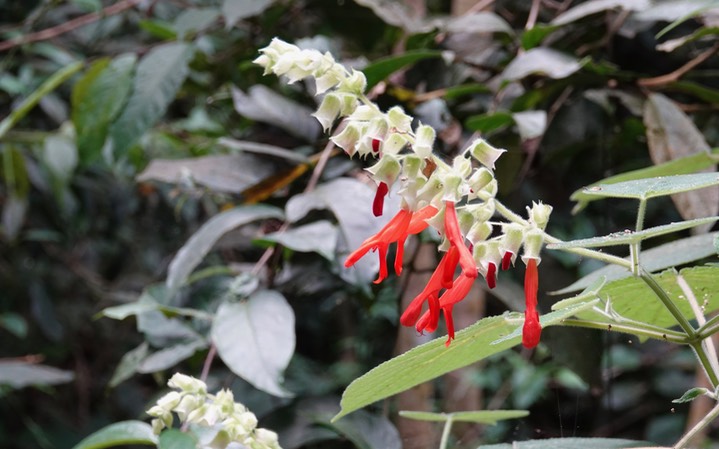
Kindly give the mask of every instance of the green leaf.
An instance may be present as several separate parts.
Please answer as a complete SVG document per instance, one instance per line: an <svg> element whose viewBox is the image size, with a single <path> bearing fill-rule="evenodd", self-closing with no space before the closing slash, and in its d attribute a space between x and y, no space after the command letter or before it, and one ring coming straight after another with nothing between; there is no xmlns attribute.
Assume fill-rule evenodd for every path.
<svg viewBox="0 0 719 449"><path fill-rule="evenodd" d="M580 293L572 297L554 303L551 308L553 310L559 310L564 308L573 306L580 303L590 301L598 297L599 293L605 284L607 280L605 276L599 277Z"/></svg>
<svg viewBox="0 0 719 449"><path fill-rule="evenodd" d="M341 404L342 409L332 420L336 420L358 409L406 390L459 368L469 365L521 343L522 314L513 313L482 319L473 325L459 331L449 347L445 347L445 337L438 338L404 353L376 367L351 383L343 393ZM595 301L543 315L540 320L543 328L559 324L565 319L588 307L594 306ZM502 339L511 334L517 334L510 339ZM496 345L491 343L500 340Z"/></svg>
<svg viewBox="0 0 719 449"><path fill-rule="evenodd" d="M632 277L611 282L605 285L598 295L605 301L609 301L613 310L620 316L666 328L676 325L676 321L648 286L640 278ZM699 305L703 307L705 313L710 314L719 308L719 267L709 266L686 268L678 273L674 270L668 270L654 276L658 283L685 316L690 319L695 319L689 302L677 282L677 276L681 275L691 288ZM612 323L607 318L592 311L585 311L578 314L579 317Z"/></svg>
<svg viewBox="0 0 719 449"><path fill-rule="evenodd" d="M139 28L144 31L157 38L163 40L173 40L177 38L176 34L171 24L161 20L150 20L146 19L138 21Z"/></svg>
<svg viewBox="0 0 719 449"><path fill-rule="evenodd" d="M643 250L641 254L643 268L650 272L654 272L668 268L687 264L713 255L711 243L713 238L719 238L719 233L713 233L689 237L658 246L647 250ZM609 281L625 278L631 276L631 272L623 267L612 265L608 265L581 278L572 284L550 294L565 294L586 288L602 277Z"/></svg>
<svg viewBox="0 0 719 449"><path fill-rule="evenodd" d="M477 93L490 93L491 91L486 84L471 83L448 87L445 91L444 98L449 99L454 99L462 96L469 95Z"/></svg>
<svg viewBox="0 0 719 449"><path fill-rule="evenodd" d="M137 372L142 373L152 373L161 371L172 367L176 365L180 362L190 357L199 350L207 348L208 344L203 340L196 340L191 342L178 344L167 347L148 355L144 358L137 368Z"/></svg>
<svg viewBox="0 0 719 449"><path fill-rule="evenodd" d="M232 303L227 301L220 305L211 330L211 337L220 357L233 372L259 389L279 397L287 397L293 395L280 386L283 372L290 360L295 349L294 313L284 297L277 291L266 290L256 292L246 301Z"/></svg>
<svg viewBox="0 0 719 449"><path fill-rule="evenodd" d="M108 387L113 388L131 377L136 372L142 361L147 355L149 351L149 344L145 341L137 347L123 355L109 382Z"/></svg>
<svg viewBox="0 0 719 449"><path fill-rule="evenodd" d="M655 164L662 163L698 153L706 153L711 149L702 133L687 114L683 112L675 102L661 94L654 93L649 95L644 107L643 115L650 157ZM672 195L672 200L683 219L690 219L711 216L719 214L719 186L699 191L686 192ZM698 232L706 232L711 226L699 228ZM715 172L716 166L711 166L704 171Z"/></svg>
<svg viewBox="0 0 719 449"><path fill-rule="evenodd" d="M262 205L251 205L232 209L218 214L205 223L181 248L170 263L166 283L170 297L186 282L187 278L220 238L229 231L248 223L262 219L283 217L281 210L270 206Z"/></svg>
<svg viewBox="0 0 719 449"><path fill-rule="evenodd" d="M719 149L715 149L710 153L703 152L673 160L668 162L640 169L627 172L609 177L574 192L569 198L578 203L571 212L575 214L584 209L589 202L600 199L600 197L587 193L587 190L591 191L598 186L603 185L613 184L625 181L661 177L672 175L690 174L712 166L719 160Z"/></svg>
<svg viewBox="0 0 719 449"><path fill-rule="evenodd" d="M191 434L183 432L177 429L166 429L160 434L159 439L158 449L197 449L197 441Z"/></svg>
<svg viewBox="0 0 719 449"><path fill-rule="evenodd" d="M490 410L488 411L472 411L448 413L418 412L420 411L400 411L399 414L402 417L411 419L424 421L445 422L450 419L454 422L471 422L491 425L495 425L498 421L519 418L528 416L529 412L525 410Z"/></svg>
<svg viewBox="0 0 719 449"><path fill-rule="evenodd" d="M478 447L477 449L575 449L579 448L584 449L617 449L640 448L647 448L652 444L642 441L637 441L621 439L595 438L553 438L533 441L514 442L506 444L484 445Z"/></svg>
<svg viewBox="0 0 719 449"><path fill-rule="evenodd" d="M144 445L156 445L159 439L154 434L150 425L145 422L134 420L115 423L100 429L84 439L72 448L75 449L99 449L118 446L135 444Z"/></svg>
<svg viewBox="0 0 719 449"><path fill-rule="evenodd" d="M374 415L364 411L360 411L354 415L340 421L326 422L332 415L327 416L325 413L318 414L316 422L333 430L351 442L357 449L402 449L402 442L399 433L393 424L386 417Z"/></svg>
<svg viewBox="0 0 719 449"><path fill-rule="evenodd" d="M182 11L175 20L174 24L174 28L179 39L183 39L188 34L197 32L202 30L213 24L220 15L220 10L213 8L189 8Z"/></svg>
<svg viewBox="0 0 719 449"><path fill-rule="evenodd" d="M559 28L559 26L538 24L532 28L523 32L521 36L521 45L524 50L528 50L539 46L546 37Z"/></svg>
<svg viewBox="0 0 719 449"><path fill-rule="evenodd" d="M489 133L504 128L513 124L514 120L512 114L508 112L496 112L492 113L488 113L469 117L465 122L465 126L472 131L477 131L483 133Z"/></svg>
<svg viewBox="0 0 719 449"><path fill-rule="evenodd" d="M10 360L0 360L0 385L7 385L13 388L18 389L29 386L52 385L60 384L69 382L74 379L74 372L63 370L49 366L22 361Z"/></svg>
<svg viewBox="0 0 719 449"><path fill-rule="evenodd" d="M67 137L62 135L51 135L45 139L43 147L42 160L55 179L62 184L66 184L70 180L78 162L78 151L73 141Z"/></svg>
<svg viewBox="0 0 719 449"><path fill-rule="evenodd" d="M709 390L705 388L696 387L689 390L684 393L680 398L672 400L673 403L683 403L690 402L697 398L697 397L710 394Z"/></svg>
<svg viewBox="0 0 719 449"><path fill-rule="evenodd" d="M27 335L28 329L27 321L20 315L16 313L12 312L7 312L0 314L0 326L17 337L19 338L23 338Z"/></svg>
<svg viewBox="0 0 719 449"><path fill-rule="evenodd" d="M500 16L491 12L476 12L474 13L464 14L448 20L445 24L444 29L450 33L489 33L500 32L513 35L514 31L510 25Z"/></svg>
<svg viewBox="0 0 719 449"><path fill-rule="evenodd" d="M687 35L666 41L656 46L657 50L667 52L671 52L680 47L686 44L697 40L708 35L719 35L719 27L713 26L705 26Z"/></svg>
<svg viewBox="0 0 719 449"><path fill-rule="evenodd" d="M587 248L605 247L623 245L627 245L663 235L709 224L719 220L719 216L683 221L659 226L646 229L639 232L635 232L628 230L618 232L605 236L576 240L558 243L552 243L547 245L547 249L562 249L582 247Z"/></svg>
<svg viewBox="0 0 719 449"><path fill-rule="evenodd" d="M316 222L281 232L265 235L259 241L278 243L295 251L304 252L316 252L330 261L334 260L338 234L338 230L336 226L325 220L321 220Z"/></svg>
<svg viewBox="0 0 719 449"><path fill-rule="evenodd" d="M407 66L422 60L432 58L437 58L442 56L442 52L430 50L417 50L413 51L409 51L403 54L395 56L391 56L379 59L368 65L361 71L366 75L367 83L367 89L371 88L381 81L385 79L391 74Z"/></svg>
<svg viewBox="0 0 719 449"><path fill-rule="evenodd" d="M77 140L77 145L81 161L85 164L92 162L99 157L107 136L110 124L118 115L125 105L132 86L132 77L137 57L133 54L125 54L117 57L111 61L107 59L102 59L94 63L80 80L74 85L71 99L72 111L71 117L76 130Z"/></svg>
<svg viewBox="0 0 719 449"><path fill-rule="evenodd" d="M248 17L251 17L260 13L270 6L275 0L224 0L222 4L222 13L224 17L226 27L232 27L239 21Z"/></svg>
<svg viewBox="0 0 719 449"><path fill-rule="evenodd" d="M189 71L188 64L193 55L192 47L188 44L177 42L173 42L156 46L146 54L138 64L133 84L133 90L125 107L115 122L111 125L109 133L114 146L113 151L116 156L124 156L133 144L162 117L183 83Z"/></svg>
<svg viewBox="0 0 719 449"><path fill-rule="evenodd" d="M647 199L719 185L719 174L715 173L699 173L701 174L679 175L642 179L608 184L600 184L582 189L583 193L591 196L609 198L622 198Z"/></svg>
<svg viewBox="0 0 719 449"><path fill-rule="evenodd" d="M584 63L569 55L548 48L538 47L527 51L514 58L507 66L499 78L504 81L512 81L522 79L529 75L538 74L544 75L550 78L557 79L565 78L578 71Z"/></svg>
<svg viewBox="0 0 719 449"><path fill-rule="evenodd" d="M652 3L648 0L591 0L582 3L566 11L555 18L551 23L553 25L565 25L590 15L605 11L610 9L621 8L627 10L642 10L648 8Z"/></svg>

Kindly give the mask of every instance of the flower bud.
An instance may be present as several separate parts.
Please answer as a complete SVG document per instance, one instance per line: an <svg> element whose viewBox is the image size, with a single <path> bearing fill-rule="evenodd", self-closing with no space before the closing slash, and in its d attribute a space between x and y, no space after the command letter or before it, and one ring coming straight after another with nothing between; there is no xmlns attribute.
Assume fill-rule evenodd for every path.
<svg viewBox="0 0 719 449"><path fill-rule="evenodd" d="M484 140L480 138L473 142L469 149L471 155L483 165L488 168L494 170L496 160L507 150L494 148Z"/></svg>
<svg viewBox="0 0 719 449"><path fill-rule="evenodd" d="M533 202L531 209L527 206L528 215L530 222L534 224L538 229L544 230L547 224L553 208L549 205L541 202Z"/></svg>
<svg viewBox="0 0 719 449"><path fill-rule="evenodd" d="M225 389L218 391L215 397L215 404L218 406L222 413L228 415L234 413L234 397L232 391Z"/></svg>
<svg viewBox="0 0 719 449"><path fill-rule="evenodd" d="M493 200L496 196L498 189L498 184L496 178L489 182L482 190L474 193L478 198L485 201Z"/></svg>
<svg viewBox="0 0 719 449"><path fill-rule="evenodd" d="M442 197L443 201L451 201L457 203L465 196L468 190L463 178L459 175L452 172L443 175L444 191Z"/></svg>
<svg viewBox="0 0 719 449"><path fill-rule="evenodd" d="M168 393L162 397L157 401L157 406L158 406L167 411L172 411L180 402L183 396L179 392L173 391Z"/></svg>
<svg viewBox="0 0 719 449"><path fill-rule="evenodd" d="M453 159L452 170L459 174L462 178L466 178L471 173L472 169L472 164L470 160L462 155L458 155Z"/></svg>
<svg viewBox="0 0 719 449"><path fill-rule="evenodd" d="M357 108L348 117L348 121L369 121L378 116L384 116L378 109L365 104L357 106Z"/></svg>
<svg viewBox="0 0 719 449"><path fill-rule="evenodd" d="M484 189L494 178L494 177L491 171L484 167L480 167L474 171L468 180L468 184L470 188L472 193L477 193Z"/></svg>
<svg viewBox="0 0 719 449"><path fill-rule="evenodd" d="M466 235L475 222L474 216L465 208L461 208L456 211L457 216L457 220L460 228L460 232L464 235Z"/></svg>
<svg viewBox="0 0 719 449"><path fill-rule="evenodd" d="M189 394L183 397L178 405L174 407L174 410L178 415L181 421L185 421L188 415L197 408L201 406L204 402L204 398L199 398L195 395Z"/></svg>
<svg viewBox="0 0 719 449"><path fill-rule="evenodd" d="M312 114L320 123L322 126L324 131L326 132L331 128L333 123L337 118L339 116L342 105L341 99L335 94L331 93L325 95L317 111Z"/></svg>
<svg viewBox="0 0 719 449"><path fill-rule="evenodd" d="M367 85L367 81L365 75L361 72L353 69L352 74L343 80L338 87L338 90L359 95L363 94Z"/></svg>
<svg viewBox="0 0 719 449"><path fill-rule="evenodd" d="M402 108L398 106L394 106L387 112L387 116L391 127L400 132L407 133L411 131L411 126L412 118L406 114Z"/></svg>
<svg viewBox="0 0 719 449"><path fill-rule="evenodd" d="M543 233L536 229L532 229L524 233L523 252L522 259L526 264L528 259L536 259L538 263L542 261L540 255L544 240Z"/></svg>
<svg viewBox="0 0 719 449"><path fill-rule="evenodd" d="M179 373L175 373L168 382L168 386L172 388L179 389L186 393L192 393L207 394L207 388L205 383L198 379Z"/></svg>
<svg viewBox="0 0 719 449"><path fill-rule="evenodd" d="M475 221L482 222L490 220L493 216L495 212L495 202L493 199L489 199L489 200L480 204L470 204L466 206L467 211L471 213Z"/></svg>
<svg viewBox="0 0 719 449"><path fill-rule="evenodd" d="M415 142L412 146L412 150L422 159L431 157L433 145L436 137L436 131L431 126L421 125L417 129Z"/></svg>
<svg viewBox="0 0 719 449"><path fill-rule="evenodd" d="M383 182L390 186L394 183L401 170L401 166L398 160L393 155L384 155L376 164L366 169L373 175L372 178L379 182Z"/></svg>
<svg viewBox="0 0 719 449"><path fill-rule="evenodd" d="M407 138L400 134L396 133L391 133L387 139L384 142L382 149L383 154L390 154L394 155L399 154L406 145L408 141Z"/></svg>
<svg viewBox="0 0 719 449"><path fill-rule="evenodd" d="M278 435L274 432L263 428L259 428L255 430L255 441L265 445L265 447L270 448L277 447L278 443Z"/></svg>
<svg viewBox="0 0 719 449"><path fill-rule="evenodd" d="M360 139L362 130L360 129L357 124L349 122L340 133L333 136L330 139L333 143L344 150L350 157L354 155L356 151L357 144Z"/></svg>
<svg viewBox="0 0 719 449"><path fill-rule="evenodd" d="M159 435L165 427L163 420L159 419L152 419L151 422L152 430L155 435Z"/></svg>
<svg viewBox="0 0 719 449"><path fill-rule="evenodd" d="M489 288L494 288L496 285L497 270L501 262L501 256L499 250L499 243L495 240L491 241L485 241L474 245L473 254L473 258L477 264L479 271L485 278Z"/></svg>
<svg viewBox="0 0 719 449"><path fill-rule="evenodd" d="M439 195L443 193L444 185L437 175L432 175L427 181L417 192L417 199L431 204L435 203L440 200ZM433 225L436 229L443 229L443 225L438 228ZM444 209L440 207L442 210Z"/></svg>
<svg viewBox="0 0 719 449"><path fill-rule="evenodd" d="M524 228L520 225L516 223L506 223L502 225L503 234L500 243L500 252L502 255L502 270L508 270L510 262L514 266L517 254L522 244L524 237Z"/></svg>
<svg viewBox="0 0 719 449"><path fill-rule="evenodd" d="M476 247L476 245L484 241L491 235L493 228L491 224L486 221L476 221L474 223L466 234L467 239Z"/></svg>

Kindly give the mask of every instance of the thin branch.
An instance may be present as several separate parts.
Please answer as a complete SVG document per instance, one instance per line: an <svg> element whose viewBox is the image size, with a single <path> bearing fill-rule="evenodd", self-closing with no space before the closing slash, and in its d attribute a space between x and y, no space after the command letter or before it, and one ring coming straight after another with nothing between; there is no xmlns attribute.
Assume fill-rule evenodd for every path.
<svg viewBox="0 0 719 449"><path fill-rule="evenodd" d="M679 68L674 71L664 75L656 77L639 79L637 83L639 86L652 88L659 87L669 84L676 81L692 69L706 61L718 51L719 51L719 43L703 52Z"/></svg>
<svg viewBox="0 0 719 449"><path fill-rule="evenodd" d="M16 38L0 42L0 52L8 50L17 46L40 41L48 40L94 22L103 18L120 13L139 4L141 0L122 0L99 11L87 14L55 26L36 32L19 36Z"/></svg>
<svg viewBox="0 0 719 449"><path fill-rule="evenodd" d="M542 0L533 0L526 24L525 26L525 30L530 30L535 26L538 15L539 9Z"/></svg>

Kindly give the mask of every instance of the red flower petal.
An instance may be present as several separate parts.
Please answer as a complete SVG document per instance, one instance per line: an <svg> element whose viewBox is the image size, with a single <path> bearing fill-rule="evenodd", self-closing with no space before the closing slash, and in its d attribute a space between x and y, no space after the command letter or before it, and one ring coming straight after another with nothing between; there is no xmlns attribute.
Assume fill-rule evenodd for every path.
<svg viewBox="0 0 719 449"><path fill-rule="evenodd" d="M527 262L527 266L525 274L525 283L524 283L526 307L525 314L525 321L523 326L522 343L526 348L533 348L539 343L541 334L541 324L539 320L539 315L537 311L538 273L537 264L537 260L531 257Z"/></svg>
<svg viewBox="0 0 719 449"><path fill-rule="evenodd" d="M380 182L378 185L373 202L373 214L376 216L381 216L383 213L383 206L385 197L388 193L389 189L388 185L384 182Z"/></svg>
<svg viewBox="0 0 719 449"><path fill-rule="evenodd" d="M446 201L445 220L445 232L452 246L455 246L459 251L459 263L462 268L463 273L467 276L473 277L477 277L477 268L473 258L467 247L464 245L464 238L461 233L456 213L454 202Z"/></svg>
<svg viewBox="0 0 719 449"><path fill-rule="evenodd" d="M503 256L502 261L502 270L507 271L510 267L510 265L512 261L512 257L515 254L510 251L506 251Z"/></svg>
<svg viewBox="0 0 719 449"><path fill-rule="evenodd" d="M486 279L487 284L490 289L492 289L496 287L496 277L497 267L493 262L489 262L487 270Z"/></svg>

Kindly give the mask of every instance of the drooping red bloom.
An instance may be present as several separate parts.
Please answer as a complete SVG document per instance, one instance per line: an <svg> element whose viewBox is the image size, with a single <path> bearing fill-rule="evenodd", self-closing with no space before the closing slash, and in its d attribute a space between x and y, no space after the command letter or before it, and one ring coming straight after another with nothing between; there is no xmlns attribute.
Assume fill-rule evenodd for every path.
<svg viewBox="0 0 719 449"><path fill-rule="evenodd" d="M487 269L486 278L487 286L491 289L495 288L496 286L497 271L497 267L495 263L489 261Z"/></svg>
<svg viewBox="0 0 719 449"><path fill-rule="evenodd" d="M414 298L400 318L401 325L410 326L415 326L418 332L428 331L432 332L437 328L441 309L444 314L447 326L448 334L447 346L454 337L454 326L452 316L452 309L455 304L465 298L478 274L477 267L461 233L454 203L447 200L445 208L445 230L446 236L450 243L450 247L441 260L424 290ZM461 268L461 274L454 280L454 274L458 264ZM424 301L428 301L428 309L420 316ZM446 289L440 297L439 293L442 289Z"/></svg>
<svg viewBox="0 0 719 449"><path fill-rule="evenodd" d="M537 309L538 275L537 260L533 258L528 258L527 263L524 286L526 306L525 313L525 319L522 334L522 344L527 348L534 348L539 342L542 330Z"/></svg>
<svg viewBox="0 0 719 449"><path fill-rule="evenodd" d="M376 217L383 215L383 210L384 200L389 191L387 183L383 182L379 182L375 195L373 202L373 213Z"/></svg>
<svg viewBox="0 0 719 449"><path fill-rule="evenodd" d="M512 262L512 258L514 254L510 251L506 251L503 256L502 261L502 270L505 271L509 269Z"/></svg>
<svg viewBox="0 0 719 449"><path fill-rule="evenodd" d="M393 243L397 243L394 268L397 275L401 274L403 262L404 243L409 235L421 232L428 226L426 219L437 213L437 209L432 206L428 206L417 212L402 209L375 235L367 239L353 252L347 258L344 265L348 267L352 266L370 250L378 251L380 264L379 274L374 283L379 283L388 276L388 271L386 259L389 245Z"/></svg>

